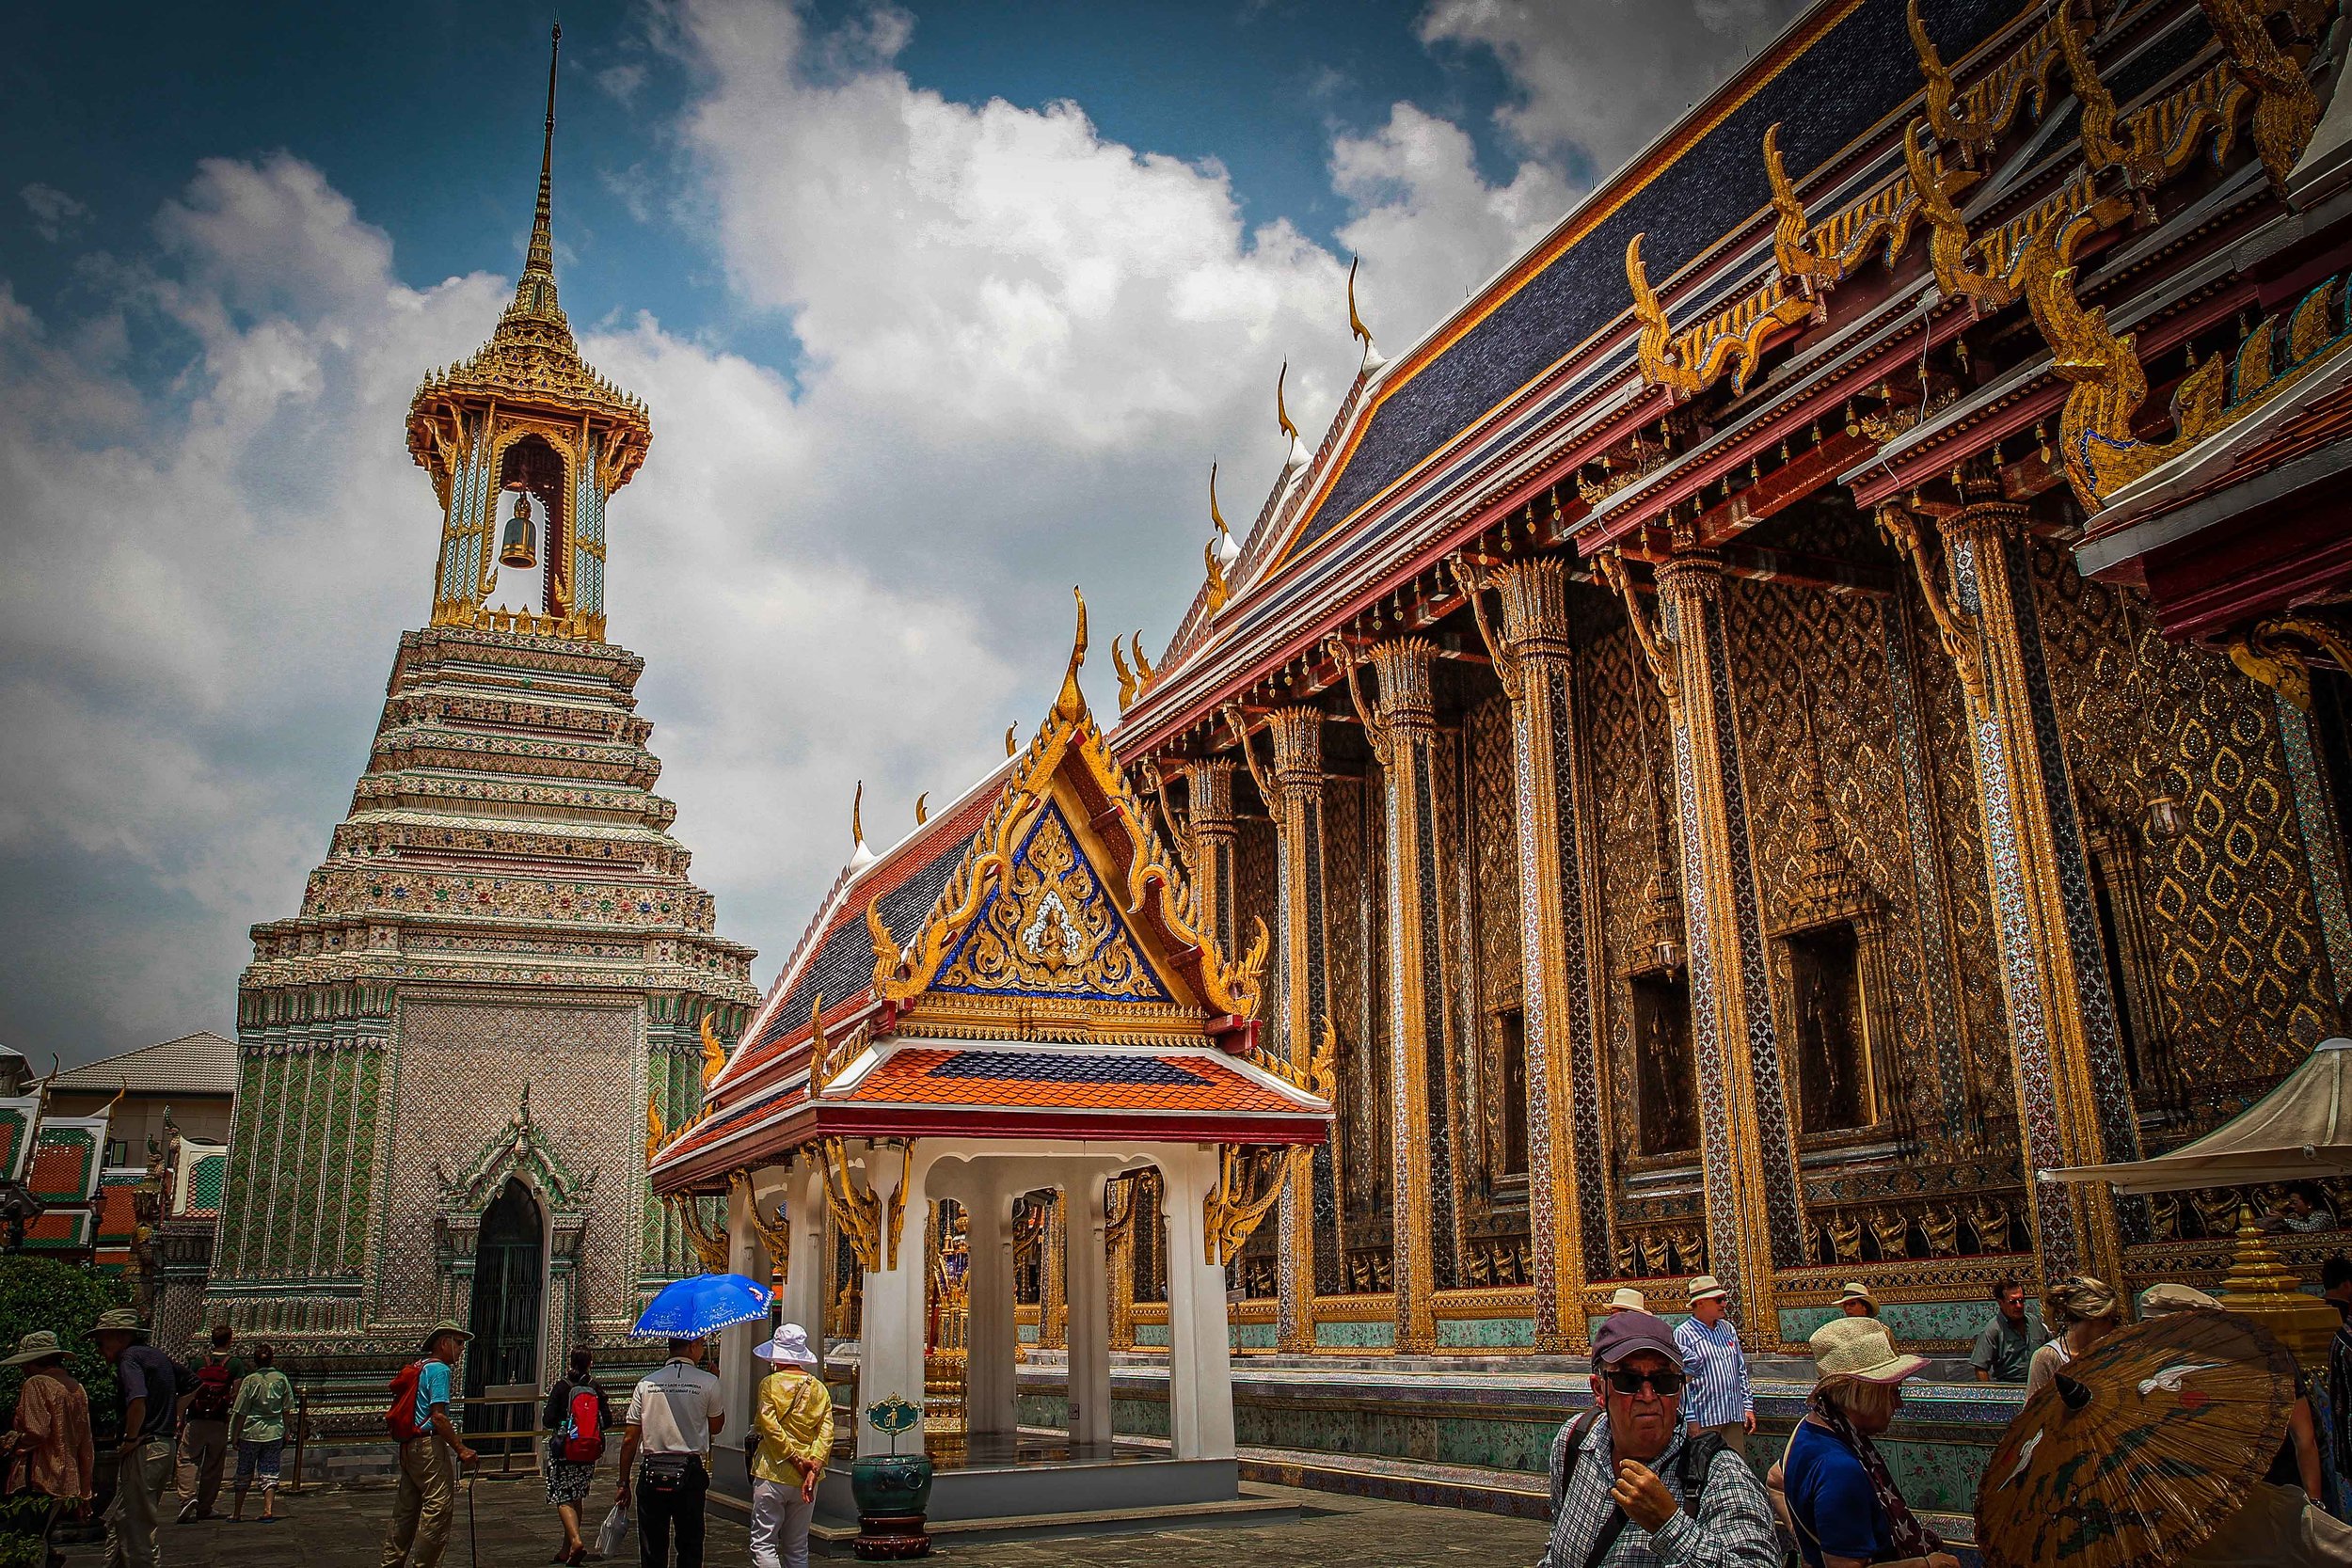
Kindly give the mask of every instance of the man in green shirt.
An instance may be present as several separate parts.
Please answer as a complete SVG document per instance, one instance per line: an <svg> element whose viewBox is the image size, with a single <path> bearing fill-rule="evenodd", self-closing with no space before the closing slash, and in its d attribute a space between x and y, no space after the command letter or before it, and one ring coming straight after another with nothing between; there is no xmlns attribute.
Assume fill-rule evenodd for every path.
<svg viewBox="0 0 2352 1568"><path fill-rule="evenodd" d="M2006 1277L1995 1284L1992 1295L1997 1310L1975 1340L1970 1358L1979 1382L2024 1384L2026 1380L2031 1354L2047 1338L2041 1324L2026 1311L2023 1285Z"/></svg>
<svg viewBox="0 0 2352 1568"><path fill-rule="evenodd" d="M279 1481L288 1418L294 1406L294 1391L286 1374L274 1367L274 1347L264 1342L254 1349L255 1369L241 1381L229 1425L237 1454L232 1520L242 1520L247 1494L258 1476L262 1493L262 1522L274 1522L274 1495Z"/></svg>

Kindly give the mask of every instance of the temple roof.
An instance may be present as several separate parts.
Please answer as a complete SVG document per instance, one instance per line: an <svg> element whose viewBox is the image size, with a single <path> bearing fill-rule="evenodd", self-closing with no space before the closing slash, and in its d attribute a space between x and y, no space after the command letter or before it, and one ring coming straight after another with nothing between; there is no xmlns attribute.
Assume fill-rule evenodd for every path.
<svg viewBox="0 0 2352 1568"><path fill-rule="evenodd" d="M105 1057L58 1074L49 1086L54 1090L112 1094L122 1089L142 1095L201 1098L234 1096L238 1079L237 1044L207 1030Z"/></svg>
<svg viewBox="0 0 2352 1568"><path fill-rule="evenodd" d="M1303 1071L1258 1049L1256 1017L1268 940L1262 924L1248 955L1229 958L1201 926L1183 869L1157 837L1077 687L1086 639L1082 600L1077 641L1057 702L1029 746L886 853L854 861L829 895L729 1060L710 1078L703 1114L671 1135L651 1162L658 1189L677 1192L817 1139L840 1135L1120 1136L1272 1144L1322 1141L1330 1109L1327 1062Z"/></svg>

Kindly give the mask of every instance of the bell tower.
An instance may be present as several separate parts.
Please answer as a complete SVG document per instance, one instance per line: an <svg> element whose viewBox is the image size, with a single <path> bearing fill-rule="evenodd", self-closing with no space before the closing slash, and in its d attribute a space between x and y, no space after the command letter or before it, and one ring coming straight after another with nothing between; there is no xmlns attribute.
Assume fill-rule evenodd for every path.
<svg viewBox="0 0 2352 1568"><path fill-rule="evenodd" d="M430 476L444 515L431 623L601 641L605 626L606 509L612 495L632 478L651 445L651 420L643 402L614 387L582 360L560 303L551 249L551 182L560 25L552 34L542 163L532 238L516 291L486 344L469 358L426 375L412 400L407 423L407 451ZM501 566L543 573L535 609L514 611L490 609Z"/></svg>
<svg viewBox="0 0 2352 1568"><path fill-rule="evenodd" d="M644 659L605 639L606 503L647 455L648 411L582 362L558 299L550 240L554 67L530 251L513 298L480 352L424 379L407 414L407 444L441 502L440 541L429 624L401 636L378 726L351 800L294 915L253 927L253 958L239 980L240 1091L205 1313L342 1369L352 1400L369 1398L435 1321L468 1321L498 1355L469 1363L469 1380L545 1382L584 1342L628 1356L628 1331L648 1291L698 1266L692 1223L646 1191L647 1128L678 1125L699 1108L707 1063L739 1035L751 1003L750 950L717 934L713 896L693 883L635 692ZM530 605L510 610L518 570L537 573Z"/></svg>

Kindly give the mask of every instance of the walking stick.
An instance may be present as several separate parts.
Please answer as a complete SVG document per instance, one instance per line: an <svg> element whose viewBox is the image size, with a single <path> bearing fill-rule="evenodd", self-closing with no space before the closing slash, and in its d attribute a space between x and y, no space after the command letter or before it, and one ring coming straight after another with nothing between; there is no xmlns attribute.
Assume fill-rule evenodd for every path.
<svg viewBox="0 0 2352 1568"><path fill-rule="evenodd" d="M469 1563L471 1568L479 1568L478 1548L478 1530L475 1514L474 1495L476 1474L468 1473L466 1490L468 1501Z"/></svg>

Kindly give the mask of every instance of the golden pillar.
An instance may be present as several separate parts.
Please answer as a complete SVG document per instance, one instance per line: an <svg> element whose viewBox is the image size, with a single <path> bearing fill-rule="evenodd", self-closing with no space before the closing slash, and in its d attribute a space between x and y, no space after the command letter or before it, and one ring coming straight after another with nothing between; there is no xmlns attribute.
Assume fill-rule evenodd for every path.
<svg viewBox="0 0 2352 1568"><path fill-rule="evenodd" d="M2117 1204L2097 1188L2036 1180L2041 1169L2138 1158L2137 1129L2090 889L2088 857L2044 660L2029 555L2026 508L1980 499L1958 508L1939 523L1950 583L1938 585L1917 519L1899 506L1883 508L1881 521L1912 564L1943 643L1959 672L1976 771L2012 1051L2029 1214L2043 1270L2053 1277L2082 1272L2120 1283L2123 1258ZM1968 491L1989 487L1972 476Z"/></svg>
<svg viewBox="0 0 2352 1568"><path fill-rule="evenodd" d="M1273 807L1279 844L1279 914L1283 948L1283 1016L1288 1052L1295 1066L1304 1072L1330 1015L1325 935L1326 914L1322 713L1311 705L1277 708L1267 716L1273 742ZM1328 1148L1317 1147L1311 1164L1293 1165L1280 1201L1279 1237L1278 1348L1288 1353L1306 1353L1314 1350L1313 1300L1324 1274L1336 1268L1337 1258L1318 1259L1316 1242L1321 1220L1336 1214Z"/></svg>
<svg viewBox="0 0 2352 1568"><path fill-rule="evenodd" d="M1139 1185L1134 1177L1110 1180L1105 1187L1105 1226L1110 1350L1130 1352L1136 1347L1135 1301L1135 1225Z"/></svg>
<svg viewBox="0 0 2352 1568"><path fill-rule="evenodd" d="M1064 1256L1067 1206L1064 1193L1057 1187L1052 1190L1052 1199L1040 1245L1040 1303L1038 1345L1041 1349L1066 1349L1067 1302Z"/></svg>
<svg viewBox="0 0 2352 1568"><path fill-rule="evenodd" d="M1188 786L1187 827L1191 844L1191 870L1198 907L1198 927L1214 938L1219 952L1229 959L1236 955L1235 910L1237 837L1232 797L1234 764L1220 757L1188 760L1184 768Z"/></svg>
<svg viewBox="0 0 2352 1568"><path fill-rule="evenodd" d="M1728 1288L1743 1338L1756 1344L1778 1341L1773 1271L1805 1262L1802 1195L1758 914L1760 900L1749 833L1743 752L1734 702L1724 611L1724 574L1721 557L1711 550L1686 547L1657 568L1658 615L1654 626L1615 557L1605 557L1603 569L1622 594L1638 643L1667 701L1685 905L1709 1270Z"/></svg>
<svg viewBox="0 0 2352 1568"><path fill-rule="evenodd" d="M1587 1340L1582 1291L1587 1277L1608 1275L1608 1195L1600 1116L1600 1064L1595 999L1602 992L1591 787L1577 737L1578 720L1565 562L1540 558L1494 570L1462 569L1462 577L1513 715L1524 1047L1527 1055L1530 1218L1535 1294L1534 1329L1537 1350L1555 1353L1581 1348ZM1488 622L1483 594L1498 592L1502 611L1500 636Z"/></svg>
<svg viewBox="0 0 2352 1568"><path fill-rule="evenodd" d="M1445 1035L1437 843L1436 718L1429 674L1437 648L1422 638L1406 638L1375 643L1368 652L1376 685L1373 705L1364 706L1353 662L1348 665L1349 688L1385 780L1391 1025L1393 1051L1391 1093L1393 1164L1391 1224L1396 1353L1427 1354L1436 1350L1435 1306L1438 1231L1450 1231L1451 1166L1443 1115Z"/></svg>

